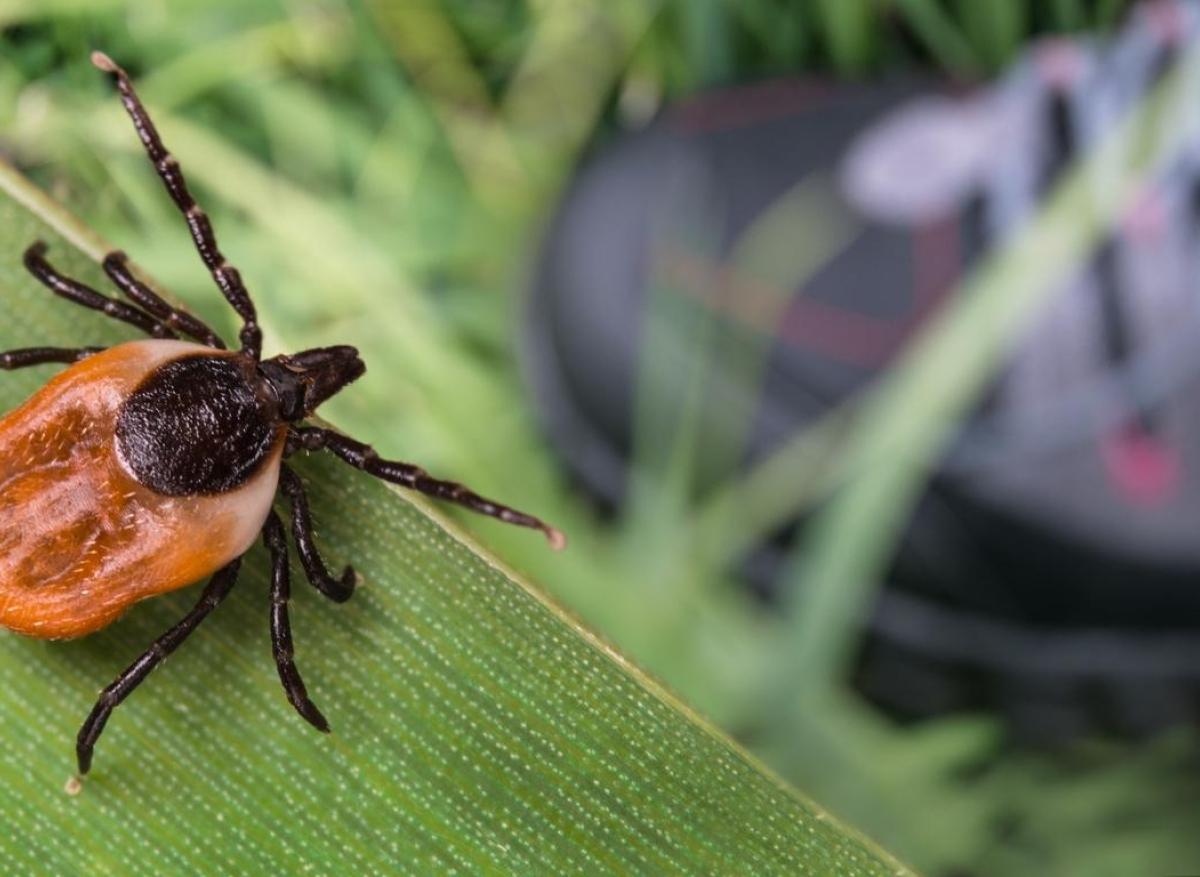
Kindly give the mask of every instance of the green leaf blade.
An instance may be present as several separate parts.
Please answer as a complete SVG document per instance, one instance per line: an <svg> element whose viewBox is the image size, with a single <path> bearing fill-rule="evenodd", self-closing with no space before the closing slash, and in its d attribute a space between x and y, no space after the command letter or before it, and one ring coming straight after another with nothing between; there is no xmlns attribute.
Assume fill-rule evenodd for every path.
<svg viewBox="0 0 1200 877"><path fill-rule="evenodd" d="M105 632L72 642L45 642L1 634L0 777L7 804L0 854L13 869L57 873L535 873L898 873L902 867L781 785L745 754L416 500L319 454L297 464L312 493L320 544L331 565L353 562L365 581L355 599L339 607L320 598L293 563L293 622L300 668L335 731L319 735L296 717L282 695L270 654L265 556L254 548L232 597L113 716L80 795L67 795L74 735L97 690L191 607L196 588L141 604ZM20 270L20 251L36 237L51 240L51 256L63 271L103 287L94 260L104 244L78 229L10 170L0 172L0 293L13 317L0 326L0 349L38 344L115 343L131 333L42 291ZM53 371L39 368L0 380L0 404L7 411Z"/></svg>

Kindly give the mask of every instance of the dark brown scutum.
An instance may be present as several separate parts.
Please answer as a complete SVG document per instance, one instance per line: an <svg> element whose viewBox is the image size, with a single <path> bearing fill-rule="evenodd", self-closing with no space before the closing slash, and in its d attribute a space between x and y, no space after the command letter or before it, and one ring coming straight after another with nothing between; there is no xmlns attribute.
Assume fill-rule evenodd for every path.
<svg viewBox="0 0 1200 877"><path fill-rule="evenodd" d="M156 369L123 404L117 422L116 436L120 455L138 481L158 493L173 496L211 495L229 491L248 481L268 457L278 434L277 424L262 404L238 360L228 355L197 356L176 359Z"/></svg>

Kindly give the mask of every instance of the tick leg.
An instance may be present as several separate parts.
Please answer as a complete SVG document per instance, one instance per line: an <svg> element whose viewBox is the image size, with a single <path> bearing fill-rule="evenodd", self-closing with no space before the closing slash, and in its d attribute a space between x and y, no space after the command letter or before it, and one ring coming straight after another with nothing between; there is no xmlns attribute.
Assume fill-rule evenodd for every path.
<svg viewBox="0 0 1200 877"><path fill-rule="evenodd" d="M311 584L327 597L336 602L344 602L352 596L355 588L356 577L352 566L346 566L340 578L336 579L329 573L315 545L310 509L302 481L295 471L284 465L281 470L280 482L282 490L289 500L292 508L292 521L293 539L297 547L305 573Z"/></svg>
<svg viewBox="0 0 1200 877"><path fill-rule="evenodd" d="M16 349L0 353L0 369L12 370L45 363L74 363L105 349L98 347L72 348L37 347L33 348Z"/></svg>
<svg viewBox="0 0 1200 877"><path fill-rule="evenodd" d="M352 466L376 477L467 508L473 511L507 523L541 530L556 551L566 546L566 537L562 532L537 518L480 496L461 484L432 478L424 469L412 464L382 460L371 447L330 430L314 427L296 427L290 431L288 445L289 450L314 450L327 449L340 459Z"/></svg>
<svg viewBox="0 0 1200 877"><path fill-rule="evenodd" d="M243 320L240 338L243 350L257 360L261 352L261 330L257 323L256 310L237 269L230 265L219 250L210 220L191 195L178 162L167 150L125 71L103 52L93 52L91 59L95 67L113 76L122 101L148 156L174 202L183 215L200 256L228 302Z"/></svg>
<svg viewBox="0 0 1200 877"><path fill-rule="evenodd" d="M294 662L294 651L288 607L290 596L290 581L287 548L284 528L278 515L272 510L268 515L263 530L264 542L270 551L272 562L271 608L271 627L272 645L279 676L288 700L302 717L319 730L327 733L330 729L326 719L309 697L304 683Z"/></svg>
<svg viewBox="0 0 1200 877"><path fill-rule="evenodd" d="M103 269L116 286L134 303L160 321L169 328L209 346L219 349L226 349L223 340L205 323L185 310L173 307L149 287L135 278L129 268L126 254L121 251L112 251L106 255L103 261Z"/></svg>
<svg viewBox="0 0 1200 877"><path fill-rule="evenodd" d="M102 312L108 316L136 327L156 338L177 338L169 328L142 311L125 303L108 297L80 282L59 274L45 259L47 245L42 241L36 241L25 250L24 257L25 267L37 280L56 294L78 305Z"/></svg>
<svg viewBox="0 0 1200 877"><path fill-rule="evenodd" d="M239 557L221 569L212 577L194 608L178 623L155 641L149 649L123 671L101 694L93 709L81 727L77 739L77 755L80 774L86 774L91 766L94 747L115 707L125 700L168 655L172 653L225 598L236 582L241 561Z"/></svg>

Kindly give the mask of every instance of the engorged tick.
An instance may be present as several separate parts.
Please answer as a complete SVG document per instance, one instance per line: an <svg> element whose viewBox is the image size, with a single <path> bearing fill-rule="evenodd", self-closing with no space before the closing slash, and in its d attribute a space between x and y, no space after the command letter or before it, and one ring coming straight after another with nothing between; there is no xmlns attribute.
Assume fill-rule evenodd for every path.
<svg viewBox="0 0 1200 877"><path fill-rule="evenodd" d="M275 661L287 698L303 718L323 732L330 726L309 697L294 662L288 607L290 586L285 527L271 507L278 491L290 502L292 533L307 580L329 599L342 603L353 594L357 576L348 565L338 578L330 574L315 547L308 504L301 478L283 462L296 452L325 450L368 474L510 523L541 530L556 549L566 544L562 533L536 518L484 498L457 483L435 479L415 465L381 459L369 446L327 429L303 424L317 407L366 371L354 346L329 346L263 360L255 308L238 272L220 253L208 218L190 194L177 161L167 151L124 70L103 53L94 52L92 64L113 76L121 99L153 165L183 215L200 256L226 299L243 321L238 352L226 350L221 337L196 317L170 305L130 272L123 252L110 252L102 262L105 273L132 304L112 298L59 273L45 260L46 244L35 241L24 254L25 266L39 281L60 296L141 329L153 338L107 348L27 348L0 353L0 368L13 369L44 363L72 364L0 421L0 626L43 639L77 637L108 625L133 603L212 576L195 607L104 689L76 738L79 774L89 771L95 745L111 713L227 596L236 580L241 558L261 532L272 559L270 628Z"/></svg>

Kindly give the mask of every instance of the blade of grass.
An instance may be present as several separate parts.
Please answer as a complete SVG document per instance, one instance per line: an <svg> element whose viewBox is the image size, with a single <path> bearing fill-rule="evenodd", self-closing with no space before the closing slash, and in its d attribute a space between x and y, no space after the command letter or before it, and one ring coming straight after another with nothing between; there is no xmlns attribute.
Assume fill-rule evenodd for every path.
<svg viewBox="0 0 1200 877"><path fill-rule="evenodd" d="M903 867L784 787L753 760L419 501L321 458L301 464L312 491L324 550L331 558L355 560L366 584L346 607L332 607L304 588L295 601L301 665L338 731L331 738L309 732L289 710L278 689L265 632L267 606L263 557L254 550L237 591L186 647L115 715L100 748L95 772L75 798L64 792L73 733L97 688L188 607L195 594L177 594L145 604L102 633L80 641L53 643L0 635L0 663L7 683L0 691L0 779L8 806L0 851L9 867L30 872L147 874L188 871L254 873L534 872L639 873L904 873ZM46 238L64 271L100 283L95 260L105 243L76 225L13 171L0 166L0 294L11 317L0 328L0 344L112 342L129 336L99 315L66 306L22 274L19 253L28 240ZM0 385L0 403L9 408L46 375L40 371L15 373Z"/></svg>
<svg viewBox="0 0 1200 877"><path fill-rule="evenodd" d="M0 0L0 26L30 20L90 15L105 11L118 9L121 5L120 0Z"/></svg>
<svg viewBox="0 0 1200 877"><path fill-rule="evenodd" d="M960 73L977 73L985 67L983 60L952 18L940 5L932 0L895 0L896 7L902 11L909 26L925 43L932 55L948 70Z"/></svg>
<svg viewBox="0 0 1200 877"><path fill-rule="evenodd" d="M458 163L482 206L501 210L512 201L514 191L521 189L525 174L516 155L510 132L497 125L494 101L445 11L436 2L422 1L402 4L375 2L368 4L371 14L379 24L382 34L416 82L446 133Z"/></svg>
<svg viewBox="0 0 1200 877"><path fill-rule="evenodd" d="M708 243L668 242L654 259L667 289L651 294L651 308L639 366L634 473L656 475L651 495L660 506L643 508L634 490L623 521L628 533L643 534L637 543L639 557L663 553L661 566L679 566L673 546L687 537L689 554L702 556L711 569L728 569L741 554L796 512L796 490L828 481L807 437L802 449L813 477L798 477L794 455L788 455L790 481L770 481L757 491L747 490L743 479L729 476L743 456L778 323L797 289L852 239L859 226L837 200L832 181L819 175L805 178L776 198L755 222L741 232L722 262L711 256L720 235L710 230ZM656 299L665 297L701 305L708 314L724 312L727 328L721 332L704 322L705 340L688 336L689 323L676 303L665 316L654 317ZM689 530L683 516L696 499L693 481L709 484L717 478L716 498L706 500ZM703 470L691 473L696 454L677 453L666 439L674 429L677 443L693 448L704 434ZM675 386L682 360L698 360L691 367L703 376L688 393ZM699 390L686 417L672 412L674 400L689 398ZM674 540L661 539L656 523L676 520ZM672 215L707 216L713 211L674 208ZM705 189L701 177L680 188L691 192ZM683 467L674 480L663 476L669 466ZM666 378L669 390L649 391ZM812 229L798 242L795 228ZM663 514L662 504L677 511L674 515ZM712 371L712 362L723 363L719 372ZM674 426L661 423L664 411ZM679 586L694 589L696 582L683 582ZM780 483L789 483L789 491L779 491ZM772 512L785 505L782 518Z"/></svg>
<svg viewBox="0 0 1200 877"><path fill-rule="evenodd" d="M1054 22L1057 29L1069 32L1077 31L1085 26L1087 19L1081 0L1053 0L1051 5L1054 15Z"/></svg>
<svg viewBox="0 0 1200 877"><path fill-rule="evenodd" d="M531 183L543 194L549 194L549 187L559 182L595 127L606 97L627 64L638 40L646 33L663 1L632 2L628 0L587 0L572 5L544 1L534 4L534 31L530 45L505 94L500 114L505 127L521 132L527 142L522 145ZM528 206L537 207L544 201L538 196Z"/></svg>
<svg viewBox="0 0 1200 877"><path fill-rule="evenodd" d="M1026 4L1009 0L958 0L955 7L963 26L978 54L989 68L998 69L1018 51L1028 30L1028 14Z"/></svg>
<svg viewBox="0 0 1200 877"><path fill-rule="evenodd" d="M173 56L139 77L138 88L143 97L160 106L174 109L210 89L276 69L299 58L308 66L331 66L353 50L346 14L320 8L312 10L301 10L298 15L259 26L240 29L220 39L210 39L187 52Z"/></svg>
<svg viewBox="0 0 1200 877"><path fill-rule="evenodd" d="M821 27L835 66L843 73L861 73L868 69L874 59L875 38L876 34L875 21L876 15L873 0L818 0L816 6Z"/></svg>
<svg viewBox="0 0 1200 877"><path fill-rule="evenodd" d="M698 88L726 83L732 78L734 67L731 43L727 36L730 30L728 5L725 0L689 0L680 7L683 41L690 59L689 65L695 74L694 86Z"/></svg>

